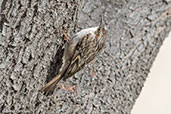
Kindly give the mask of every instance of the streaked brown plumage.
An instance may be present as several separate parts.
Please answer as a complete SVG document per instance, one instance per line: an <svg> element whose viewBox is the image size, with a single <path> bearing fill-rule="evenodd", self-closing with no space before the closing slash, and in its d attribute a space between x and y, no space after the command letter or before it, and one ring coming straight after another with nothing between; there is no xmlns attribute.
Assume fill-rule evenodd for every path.
<svg viewBox="0 0 171 114"><path fill-rule="evenodd" d="M40 90L43 91L44 91L46 95L50 92L61 79L65 79L64 80L70 77L80 70L87 64L94 59L97 54L101 51L104 46L106 37L106 30L104 26L103 18L102 17L100 25L98 27L94 27L86 29L84 29L74 35L70 41L65 44L65 47L63 59L64 62L60 70L58 75L57 75L47 84Z"/></svg>

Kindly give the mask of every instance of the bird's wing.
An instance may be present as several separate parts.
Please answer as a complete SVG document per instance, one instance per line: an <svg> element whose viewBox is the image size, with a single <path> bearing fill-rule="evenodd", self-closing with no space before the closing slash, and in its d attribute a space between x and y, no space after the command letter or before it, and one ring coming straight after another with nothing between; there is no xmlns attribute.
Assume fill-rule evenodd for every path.
<svg viewBox="0 0 171 114"><path fill-rule="evenodd" d="M79 71L80 67L80 65L79 65L81 61L81 55L79 51L77 50L75 50L75 51L72 58L69 66L66 72L63 76L63 78L64 80L70 77L74 74Z"/></svg>
<svg viewBox="0 0 171 114"><path fill-rule="evenodd" d="M93 60L94 56L95 53L90 52L90 50L93 50L93 46L96 44L89 39L93 39L92 36L92 34L86 34L85 36L80 39L73 54L70 64L70 65L67 70L63 78L64 80L70 77L83 68L85 65L86 64L92 60Z"/></svg>

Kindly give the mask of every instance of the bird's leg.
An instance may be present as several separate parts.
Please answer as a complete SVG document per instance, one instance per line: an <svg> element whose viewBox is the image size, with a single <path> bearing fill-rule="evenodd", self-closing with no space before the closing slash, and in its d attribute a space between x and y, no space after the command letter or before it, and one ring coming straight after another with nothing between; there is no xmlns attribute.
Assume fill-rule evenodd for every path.
<svg viewBox="0 0 171 114"><path fill-rule="evenodd" d="M63 84L61 84L61 87L63 90L70 91L76 96L77 95L76 90L76 86L75 85L73 86L69 86L67 87Z"/></svg>
<svg viewBox="0 0 171 114"><path fill-rule="evenodd" d="M93 67L92 77L94 77L95 79L96 75L96 71Z"/></svg>
<svg viewBox="0 0 171 114"><path fill-rule="evenodd" d="M92 72L91 76L95 78L96 76L96 71L94 67L94 65L93 65ZM90 64L96 64L95 63L95 61L91 61Z"/></svg>
<svg viewBox="0 0 171 114"><path fill-rule="evenodd" d="M69 42L69 39L67 35L65 30L63 28L62 33L64 37L64 40L67 42Z"/></svg>

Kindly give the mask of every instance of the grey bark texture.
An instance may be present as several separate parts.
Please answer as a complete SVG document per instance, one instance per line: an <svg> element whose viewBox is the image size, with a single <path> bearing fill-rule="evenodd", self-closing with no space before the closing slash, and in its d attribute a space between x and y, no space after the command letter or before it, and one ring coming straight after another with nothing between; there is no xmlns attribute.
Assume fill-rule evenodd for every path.
<svg viewBox="0 0 171 114"><path fill-rule="evenodd" d="M0 85L0 113L7 113L50 114L130 114L134 104L141 91L142 88L157 54L164 40L171 29L171 0L85 0L41 0L1 0L0 3ZM107 39L104 50L96 57L96 59L73 77L65 81L61 81L51 95L45 96L39 91L51 78L57 74L62 64L63 49L64 42L62 32L64 28L68 36L72 37L73 34L82 29L98 25L100 20L100 16L104 11L104 18L108 28ZM66 91L60 88L62 83L68 86L76 85L76 93L70 91Z"/></svg>

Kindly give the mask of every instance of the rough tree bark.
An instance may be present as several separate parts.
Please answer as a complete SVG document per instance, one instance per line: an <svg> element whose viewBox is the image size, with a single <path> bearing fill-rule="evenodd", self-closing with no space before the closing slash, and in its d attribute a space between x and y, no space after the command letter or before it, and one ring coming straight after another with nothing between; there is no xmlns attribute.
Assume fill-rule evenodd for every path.
<svg viewBox="0 0 171 114"><path fill-rule="evenodd" d="M109 0L48 0L50 1L42 0L1 0L0 3L0 59L0 113L44 113L51 114L55 113L68 114L74 113L83 114L129 114L140 92L147 77L153 62L164 40L171 29L171 0L165 0ZM94 64L87 65L83 70L79 72L73 77L64 82L65 81L60 82L52 95L46 96L39 92L39 89L46 84L46 80L50 80L58 71L62 63L61 57L63 56L63 45L64 43L61 31L65 29L68 36L70 37L81 28L86 28L92 26L97 26L99 22L99 16L104 10L104 16L109 30L107 36L107 40L104 51L94 60ZM61 83L68 85L75 85L77 94L75 94L70 91L59 89ZM94 71L96 71L96 76L94 76Z"/></svg>

